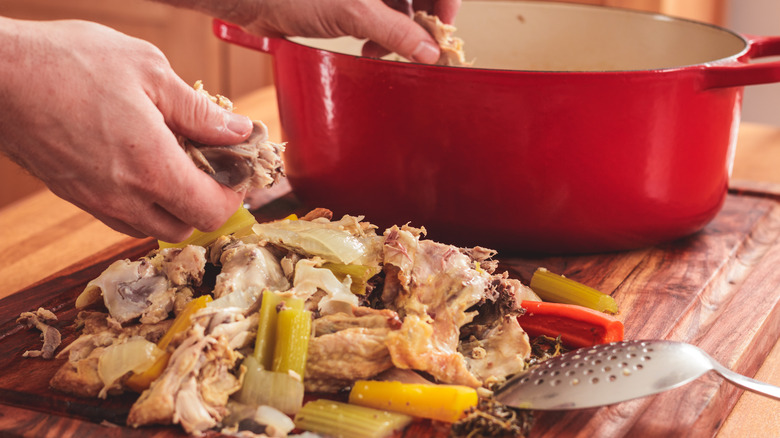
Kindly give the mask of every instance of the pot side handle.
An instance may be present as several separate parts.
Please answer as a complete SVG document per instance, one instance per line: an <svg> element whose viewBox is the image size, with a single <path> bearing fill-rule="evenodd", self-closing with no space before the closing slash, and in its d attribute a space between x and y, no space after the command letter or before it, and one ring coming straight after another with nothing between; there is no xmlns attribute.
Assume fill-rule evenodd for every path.
<svg viewBox="0 0 780 438"><path fill-rule="evenodd" d="M780 61L749 63L749 59L780 55L780 36L752 36L744 35L749 44L749 50L743 59L738 63L719 65L710 65L703 68L705 79L705 88L720 88L773 83L780 82Z"/></svg>
<svg viewBox="0 0 780 438"><path fill-rule="evenodd" d="M237 25L218 19L214 19L212 23L212 31L218 38L227 42L266 53L273 54L281 39L277 38L259 36L247 33Z"/></svg>

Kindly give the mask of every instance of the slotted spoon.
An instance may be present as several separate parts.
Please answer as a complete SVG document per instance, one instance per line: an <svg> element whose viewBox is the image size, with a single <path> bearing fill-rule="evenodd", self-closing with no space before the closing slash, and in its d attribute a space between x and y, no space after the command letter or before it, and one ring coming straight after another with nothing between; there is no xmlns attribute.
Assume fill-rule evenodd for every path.
<svg viewBox="0 0 780 438"><path fill-rule="evenodd" d="M603 406L655 394L681 386L701 376L709 371L713 371L737 386L775 399L780 401L780 387L758 381L734 372L723 366L698 347L685 343L662 340L647 341L623 341L580 349L549 359L527 372L514 377L495 393L496 399L500 402L513 407L541 410L567 410Z"/></svg>

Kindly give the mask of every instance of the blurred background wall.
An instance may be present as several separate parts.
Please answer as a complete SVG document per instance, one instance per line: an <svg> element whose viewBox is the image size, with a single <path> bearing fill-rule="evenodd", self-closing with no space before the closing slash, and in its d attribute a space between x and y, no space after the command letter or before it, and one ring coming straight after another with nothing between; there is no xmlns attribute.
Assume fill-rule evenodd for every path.
<svg viewBox="0 0 780 438"><path fill-rule="evenodd" d="M780 0L728 0L726 19L726 27L741 33L766 36L771 35L780 35ZM746 87L743 105L743 120L747 121L780 126L780 84L763 85ZM766 58L772 61L780 61L780 57Z"/></svg>

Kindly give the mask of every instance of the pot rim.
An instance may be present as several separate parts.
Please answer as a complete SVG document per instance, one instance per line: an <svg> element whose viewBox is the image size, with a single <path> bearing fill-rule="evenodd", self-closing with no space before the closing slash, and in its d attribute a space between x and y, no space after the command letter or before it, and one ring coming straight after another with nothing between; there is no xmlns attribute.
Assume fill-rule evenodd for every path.
<svg viewBox="0 0 780 438"><path fill-rule="evenodd" d="M589 75L598 74L625 73L651 73L674 72L737 62L750 53L752 41L744 35L723 26L683 17L677 17L657 12L638 10L622 7L606 5L597 5L560 1L553 2L537 1L527 1L489 0L485 1L463 1L467 3L484 5L495 4L518 4L522 3L542 5L553 8L566 8L599 9L616 11L633 15L639 15L663 21L686 23L711 29L727 34L740 40L742 44L741 50L727 56L699 63L678 65L669 67L630 69L582 69L560 70L495 68L475 66L449 66L425 64L407 60L399 60L370 57L345 53L331 49L318 47L302 42L316 39L297 37L282 37L277 39L302 48L326 53L339 58L350 58L364 62L392 65L412 65L416 68L456 70L464 69L471 71L538 74L585 74Z"/></svg>

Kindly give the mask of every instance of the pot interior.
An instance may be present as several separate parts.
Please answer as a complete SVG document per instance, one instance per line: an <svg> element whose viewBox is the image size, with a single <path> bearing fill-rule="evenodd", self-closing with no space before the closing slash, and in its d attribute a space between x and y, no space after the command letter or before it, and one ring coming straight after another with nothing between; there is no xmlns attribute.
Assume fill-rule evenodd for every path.
<svg viewBox="0 0 780 438"><path fill-rule="evenodd" d="M474 61L474 67L489 69L543 71L628 71L666 69L707 63L739 56L747 50L747 42L738 34L713 25L656 14L613 8L567 3L511 1L472 1L463 2L455 23L457 29L455 36L462 38L467 59ZM344 54L359 55L363 42L350 37L333 39L289 38L294 42L313 47ZM384 59L403 61L394 53Z"/></svg>

